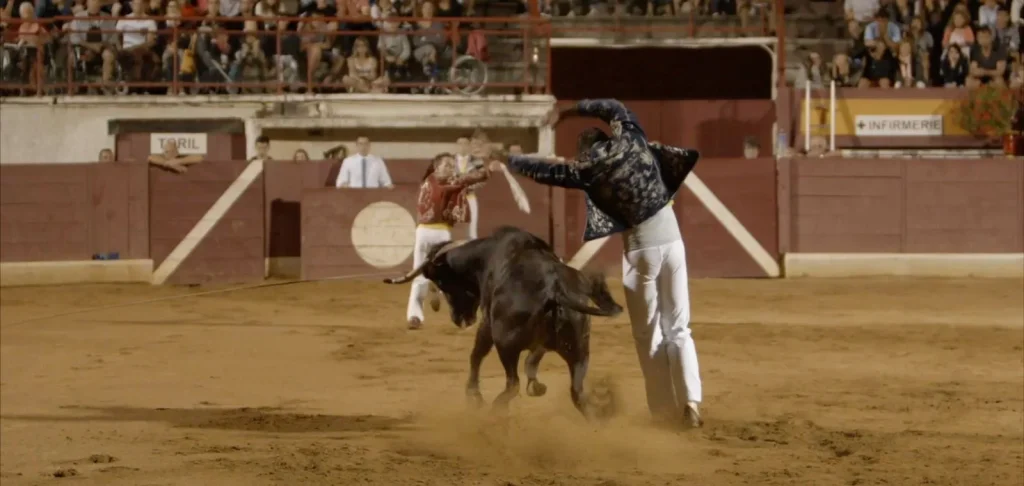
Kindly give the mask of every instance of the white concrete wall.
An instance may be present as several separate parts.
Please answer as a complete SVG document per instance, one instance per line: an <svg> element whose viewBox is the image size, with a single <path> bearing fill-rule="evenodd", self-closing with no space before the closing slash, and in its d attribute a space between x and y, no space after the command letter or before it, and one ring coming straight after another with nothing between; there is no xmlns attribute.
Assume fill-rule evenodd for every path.
<svg viewBox="0 0 1024 486"><path fill-rule="evenodd" d="M237 118L249 121L250 138L263 131L273 138L272 156L288 160L298 148L305 148L313 158L339 143L346 143L351 153L356 135L365 133L376 141L373 151L385 158L421 158L454 148L454 139L458 134L471 132L474 127L484 127L495 142L521 141L528 152L537 149L537 132L530 129L541 125L545 115L554 105L554 98L547 96L468 98L398 95L353 95L299 96L275 96L203 97L151 97L147 96L8 99L0 100L0 163L75 163L95 160L100 150L114 147L115 136L108 134L108 121L116 119L178 119ZM278 103L288 103L299 109L287 116L264 114ZM396 137L394 127L401 127L401 135Z"/></svg>
<svg viewBox="0 0 1024 486"><path fill-rule="evenodd" d="M225 118L239 117L243 119L253 116L259 108L260 104L220 105L186 104L170 105L125 104L109 105L49 104L24 104L3 102L0 106L0 163L69 163L95 161L102 148L114 148L114 136L108 134L108 121L112 119L152 119L157 118L172 119Z"/></svg>

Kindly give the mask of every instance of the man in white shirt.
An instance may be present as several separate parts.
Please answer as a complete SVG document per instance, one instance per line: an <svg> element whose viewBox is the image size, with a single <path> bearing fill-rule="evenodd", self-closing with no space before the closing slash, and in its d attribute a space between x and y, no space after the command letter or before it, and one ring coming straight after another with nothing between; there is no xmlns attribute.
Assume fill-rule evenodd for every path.
<svg viewBox="0 0 1024 486"><path fill-rule="evenodd" d="M159 59L153 50L156 40L156 34L158 27L154 20L147 18L143 18L146 14L146 0L132 0L132 9L131 13L117 21L115 29L121 37L120 56L131 64L134 80L140 80L144 61L148 58L155 63Z"/></svg>
<svg viewBox="0 0 1024 486"><path fill-rule="evenodd" d="M380 157L370 154L370 142L367 136L359 136L356 141L357 153L345 158L342 163L336 182L336 188L394 188L391 179L384 162Z"/></svg>
<svg viewBox="0 0 1024 486"><path fill-rule="evenodd" d="M465 176L472 172L482 170L486 170L483 160L473 155L473 140L487 137L483 132L479 131L473 137L467 136L460 136L456 142L457 146L456 155L456 172L460 175ZM478 236L479 214L479 204L475 192L482 184L469 186L466 198L470 213L470 219L468 229L468 235L470 239L476 239Z"/></svg>

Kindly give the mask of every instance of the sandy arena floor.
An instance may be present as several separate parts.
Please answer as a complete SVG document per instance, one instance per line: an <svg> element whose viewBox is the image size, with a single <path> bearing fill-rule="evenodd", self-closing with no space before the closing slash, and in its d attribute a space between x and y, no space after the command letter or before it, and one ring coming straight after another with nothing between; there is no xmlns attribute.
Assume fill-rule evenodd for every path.
<svg viewBox="0 0 1024 486"><path fill-rule="evenodd" d="M2 359L0 377L0 478L5 486L36 484L155 485L436 485L440 486L641 485L1022 485L1024 470L1024 281L877 280L785 281L694 280L694 329L706 387L706 429L684 433L656 429L647 422L641 381L626 318L595 319L591 377L614 381L625 404L621 415L605 426L587 424L570 405L564 364L553 355L547 358L541 374L550 391L544 398L517 397L508 418L468 412L462 391L473 332L458 331L443 314L429 314L425 331L406 332L403 320L407 288L362 282L313 283L175 300L16 325L31 316L202 290L140 286L80 286L0 290ZM504 386L498 361L492 352L484 366L483 390L490 399Z"/></svg>

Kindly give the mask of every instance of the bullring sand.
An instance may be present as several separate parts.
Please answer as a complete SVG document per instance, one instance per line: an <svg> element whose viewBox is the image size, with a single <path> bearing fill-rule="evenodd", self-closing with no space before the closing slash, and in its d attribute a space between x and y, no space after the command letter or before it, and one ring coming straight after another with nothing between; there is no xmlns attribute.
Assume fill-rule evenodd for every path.
<svg viewBox="0 0 1024 486"><path fill-rule="evenodd" d="M654 428L646 419L641 380L626 316L594 320L592 379L614 383L623 406L620 414L605 425L586 424L569 403L566 366L553 355L544 361L541 378L550 387L546 397L517 397L508 416L469 412L462 392L473 331L458 331L444 314L430 314L422 332L404 330L405 287L355 281L311 283L167 301L20 324L22 319L76 309L197 291L137 284L0 289L0 478L5 486L48 484L103 485L436 485L440 486L643 485L1021 485L1024 481L1024 283L1020 280L937 280L851 279L847 280L693 280L694 331L705 381L706 429L682 433ZM492 399L504 385L500 366L493 353L485 363L482 384L485 396Z"/></svg>

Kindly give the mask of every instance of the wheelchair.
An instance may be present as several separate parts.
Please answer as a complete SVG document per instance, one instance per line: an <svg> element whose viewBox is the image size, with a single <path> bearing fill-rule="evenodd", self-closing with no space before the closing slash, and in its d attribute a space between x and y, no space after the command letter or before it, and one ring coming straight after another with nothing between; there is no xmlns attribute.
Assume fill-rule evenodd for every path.
<svg viewBox="0 0 1024 486"><path fill-rule="evenodd" d="M468 96L479 94L484 89L488 79L488 68L486 63L468 54L459 54L449 46L438 57L438 63L433 66L423 66L424 73L428 78L430 83L444 84L449 83L456 85L443 87L430 85L423 89L423 94L457 94Z"/></svg>

